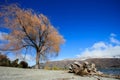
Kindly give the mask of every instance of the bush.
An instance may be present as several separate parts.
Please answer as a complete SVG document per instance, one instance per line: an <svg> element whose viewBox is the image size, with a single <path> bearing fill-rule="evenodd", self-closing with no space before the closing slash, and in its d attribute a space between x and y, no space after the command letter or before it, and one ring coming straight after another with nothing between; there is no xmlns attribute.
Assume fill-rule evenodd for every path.
<svg viewBox="0 0 120 80"><path fill-rule="evenodd" d="M44 69L47 70L52 70L52 68L51 67L45 66Z"/></svg>
<svg viewBox="0 0 120 80"><path fill-rule="evenodd" d="M28 63L24 61L22 61L19 63L19 67L22 68L28 68Z"/></svg>
<svg viewBox="0 0 120 80"><path fill-rule="evenodd" d="M19 59L15 59L17 60L12 61L11 66L14 67L18 67L20 65L18 63Z"/></svg>
<svg viewBox="0 0 120 80"><path fill-rule="evenodd" d="M28 68L28 63L24 61L21 61L18 65L19 59L17 59L11 62L9 59L8 57L7 59L7 56L0 53L0 66L13 67ZM30 67L29 66L29 68L30 68Z"/></svg>
<svg viewBox="0 0 120 80"><path fill-rule="evenodd" d="M52 70L58 70L58 67L54 66L53 68L52 66Z"/></svg>
<svg viewBox="0 0 120 80"><path fill-rule="evenodd" d="M9 67L11 65L11 61L7 58L7 56L0 53L0 66L5 66Z"/></svg>
<svg viewBox="0 0 120 80"><path fill-rule="evenodd" d="M8 57L7 59L7 56L0 53L0 66L13 67L26 68L28 68L28 63L24 61L21 61L18 65L19 59L17 59L11 62L9 59ZM30 67L29 66L29 68L30 68Z"/></svg>

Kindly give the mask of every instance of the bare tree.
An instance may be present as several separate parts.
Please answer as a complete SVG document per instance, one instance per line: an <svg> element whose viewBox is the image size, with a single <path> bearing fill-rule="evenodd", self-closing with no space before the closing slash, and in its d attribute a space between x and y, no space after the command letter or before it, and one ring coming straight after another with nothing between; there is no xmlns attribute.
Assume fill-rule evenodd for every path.
<svg viewBox="0 0 120 80"><path fill-rule="evenodd" d="M21 8L14 4L15 5L11 4L13 5L6 6L2 6L0 13L1 19L5 19L3 20L5 21L0 24L4 23L5 24L4 27L5 28L9 30L10 30L8 35L3 37L8 41L7 44L4 45L4 47L1 47L1 50L10 51L23 50L25 48L29 49L31 48L35 49L36 53L36 64L35 68L40 68L39 62L40 58L40 55L51 54L56 53L54 54L58 54L58 53L60 49L60 45L65 42L63 38L58 32L51 24L47 17L42 14L36 14L33 10L29 9L25 10L26 9L21 9Z"/></svg>

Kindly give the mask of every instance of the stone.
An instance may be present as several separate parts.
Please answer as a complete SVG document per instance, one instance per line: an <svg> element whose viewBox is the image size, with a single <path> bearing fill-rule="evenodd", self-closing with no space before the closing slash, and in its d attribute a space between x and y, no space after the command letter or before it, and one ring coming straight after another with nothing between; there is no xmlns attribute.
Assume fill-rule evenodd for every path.
<svg viewBox="0 0 120 80"><path fill-rule="evenodd" d="M78 62L75 62L73 63L79 67L82 65Z"/></svg>
<svg viewBox="0 0 120 80"><path fill-rule="evenodd" d="M83 68L88 68L89 63L85 61L83 64Z"/></svg>
<svg viewBox="0 0 120 80"><path fill-rule="evenodd" d="M99 71L97 71L97 70L94 63L90 64L87 62L82 63L84 64L80 64L79 62L75 62L72 64L70 64L69 71L70 73L74 73L81 76L88 75L102 75L103 73Z"/></svg>

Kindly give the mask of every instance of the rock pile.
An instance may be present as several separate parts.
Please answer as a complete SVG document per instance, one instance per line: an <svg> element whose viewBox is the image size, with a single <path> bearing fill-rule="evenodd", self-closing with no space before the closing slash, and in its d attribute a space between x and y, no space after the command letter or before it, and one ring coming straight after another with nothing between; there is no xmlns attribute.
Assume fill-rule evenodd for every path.
<svg viewBox="0 0 120 80"><path fill-rule="evenodd" d="M70 74L71 73L75 73L75 74L83 76L86 75L102 75L102 72L98 71L97 70L94 63L90 64L87 62L82 63L84 64L80 64L79 62L75 62L72 64L70 64L69 69Z"/></svg>

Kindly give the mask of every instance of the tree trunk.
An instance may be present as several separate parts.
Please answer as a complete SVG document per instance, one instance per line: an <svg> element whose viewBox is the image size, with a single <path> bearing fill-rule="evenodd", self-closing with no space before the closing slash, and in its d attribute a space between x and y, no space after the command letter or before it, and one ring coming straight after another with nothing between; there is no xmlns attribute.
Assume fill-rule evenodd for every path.
<svg viewBox="0 0 120 80"><path fill-rule="evenodd" d="M40 53L38 52L37 51L36 58L36 62L35 69L40 69L40 65L39 61L40 57Z"/></svg>

